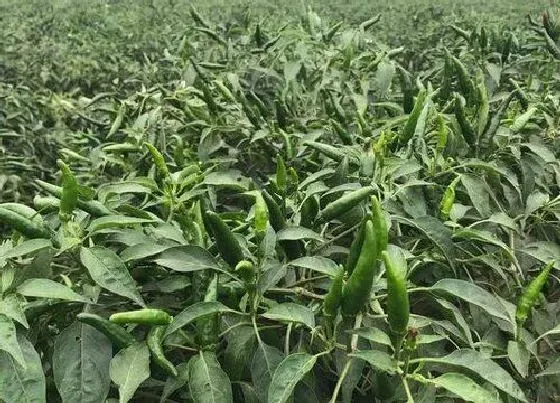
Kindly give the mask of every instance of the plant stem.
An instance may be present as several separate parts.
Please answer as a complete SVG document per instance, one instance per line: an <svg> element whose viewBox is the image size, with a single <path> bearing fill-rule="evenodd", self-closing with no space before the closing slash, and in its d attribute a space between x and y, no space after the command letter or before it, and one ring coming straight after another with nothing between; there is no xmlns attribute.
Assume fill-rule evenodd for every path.
<svg viewBox="0 0 560 403"><path fill-rule="evenodd" d="M349 359L346 363L340 375L330 400L329 403L336 403L337 398L339 393L342 386L342 384L350 369L353 359Z"/></svg>

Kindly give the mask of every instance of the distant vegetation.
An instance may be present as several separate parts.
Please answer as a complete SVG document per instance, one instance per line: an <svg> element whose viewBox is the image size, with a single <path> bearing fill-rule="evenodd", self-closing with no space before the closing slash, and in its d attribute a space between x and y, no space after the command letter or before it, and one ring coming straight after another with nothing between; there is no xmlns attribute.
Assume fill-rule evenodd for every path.
<svg viewBox="0 0 560 403"><path fill-rule="evenodd" d="M0 1L0 370L0 402L414 402L551 402L560 400L560 75L560 13L546 1L395 1L213 1L190 3L181 0L125 1Z"/></svg>

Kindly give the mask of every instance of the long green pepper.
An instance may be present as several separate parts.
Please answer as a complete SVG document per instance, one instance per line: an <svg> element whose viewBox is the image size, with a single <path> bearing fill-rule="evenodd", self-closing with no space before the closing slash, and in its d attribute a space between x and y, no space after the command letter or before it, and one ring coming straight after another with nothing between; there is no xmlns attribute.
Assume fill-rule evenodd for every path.
<svg viewBox="0 0 560 403"><path fill-rule="evenodd" d="M235 268L238 262L244 259L243 252L239 243L232 231L216 212L205 212L204 217L205 225L210 231L214 237L218 249L223 259L229 264L231 268Z"/></svg>
<svg viewBox="0 0 560 403"><path fill-rule="evenodd" d="M375 188L371 186L367 186L348 193L336 200L328 204L320 213L318 219L323 222L327 222L333 219L337 218L357 205L362 201L375 192Z"/></svg>
<svg viewBox="0 0 560 403"><path fill-rule="evenodd" d="M146 339L147 345L151 354L152 361L156 365L169 375L176 377L177 375L177 371L173 363L168 360L165 356L162 344L163 344L163 339L165 334L166 326L155 326L150 329Z"/></svg>
<svg viewBox="0 0 560 403"><path fill-rule="evenodd" d="M344 269L342 267L334 278L327 294L325 297L323 305L323 311L325 316L332 317L336 316L340 305L342 300L343 286L344 273Z"/></svg>
<svg viewBox="0 0 560 403"><path fill-rule="evenodd" d="M409 315L410 308L408 294L406 285L407 267L396 263L389 255L387 251L383 251L382 256L385 264L387 284L387 311L389 326L391 331L394 350L397 358L403 341L408 329Z"/></svg>
<svg viewBox="0 0 560 403"><path fill-rule="evenodd" d="M353 271L343 289L342 299L341 303L343 316L350 317L357 315L365 304L368 302L373 284L374 277L378 269L378 253L374 227L372 220L367 220L364 231L364 237L360 255Z"/></svg>
<svg viewBox="0 0 560 403"><path fill-rule="evenodd" d="M77 205L78 200L79 186L77 181L69 166L59 159L57 162L62 174L62 193L60 202L59 213L60 219L63 221L68 221L71 217L73 212Z"/></svg>
<svg viewBox="0 0 560 403"><path fill-rule="evenodd" d="M540 274L531 281L519 299L516 309L516 321L518 326L522 326L526 320L532 308L536 303L539 297L540 292L546 283L550 272L554 265L554 262L549 262L543 269Z"/></svg>

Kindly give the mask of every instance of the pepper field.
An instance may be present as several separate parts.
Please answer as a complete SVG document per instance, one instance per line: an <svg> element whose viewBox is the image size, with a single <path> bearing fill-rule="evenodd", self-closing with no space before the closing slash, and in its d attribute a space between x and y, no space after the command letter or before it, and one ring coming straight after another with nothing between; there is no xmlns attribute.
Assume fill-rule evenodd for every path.
<svg viewBox="0 0 560 403"><path fill-rule="evenodd" d="M90 0L0 0L0 402L216 402L477 402L560 402L560 10L550 1L344 1Z"/></svg>

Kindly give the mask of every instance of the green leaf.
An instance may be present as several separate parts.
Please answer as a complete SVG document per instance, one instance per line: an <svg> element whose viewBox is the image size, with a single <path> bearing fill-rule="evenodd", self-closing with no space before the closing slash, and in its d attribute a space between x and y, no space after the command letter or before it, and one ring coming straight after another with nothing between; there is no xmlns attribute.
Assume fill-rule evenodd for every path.
<svg viewBox="0 0 560 403"><path fill-rule="evenodd" d="M560 324L559 324L552 329L538 336L539 337L535 340L537 341L541 339L550 335L553 335L560 334Z"/></svg>
<svg viewBox="0 0 560 403"><path fill-rule="evenodd" d="M490 206L490 196L487 188L488 186L484 180L480 177L468 174L461 174L461 181L468 194L473 206L483 218L489 217L492 213Z"/></svg>
<svg viewBox="0 0 560 403"><path fill-rule="evenodd" d="M330 276L331 277L335 277L339 271L339 266L332 260L325 257L319 256L306 256L290 261L288 264L292 266L301 267L316 271Z"/></svg>
<svg viewBox="0 0 560 403"><path fill-rule="evenodd" d="M44 373L39 354L35 350L32 344L22 335L18 333L17 340L23 354L25 366L18 364L10 354L0 351L0 401L15 403L46 403L46 386Z"/></svg>
<svg viewBox="0 0 560 403"><path fill-rule="evenodd" d="M392 343L389 337L386 333L379 329L375 327L365 327L353 329L348 331L348 333L355 334L367 340L384 345L391 347Z"/></svg>
<svg viewBox="0 0 560 403"><path fill-rule="evenodd" d="M192 357L189 363L189 386L191 397L194 403L226 403L233 402L233 397L231 383L226 373L222 370L214 352L207 351L201 352L197 356Z"/></svg>
<svg viewBox="0 0 560 403"><path fill-rule="evenodd" d="M4 351L10 354L17 362L17 363L23 367L25 367L25 360L21 349L18 343L17 337L16 328L14 324L10 318L0 313L0 350Z"/></svg>
<svg viewBox="0 0 560 403"><path fill-rule="evenodd" d="M28 323L25 316L25 313L22 307L18 298L15 294L10 294L5 296L0 301L0 313L12 319L27 328L29 327Z"/></svg>
<svg viewBox="0 0 560 403"><path fill-rule="evenodd" d="M180 363L176 368L178 375L177 377L168 377L165 382L160 400L160 403L166 402L169 397L176 391L184 387L188 381L189 369L189 361Z"/></svg>
<svg viewBox="0 0 560 403"><path fill-rule="evenodd" d="M90 300L76 293L71 289L64 285L48 279L42 278L34 278L27 280L16 289L18 294L28 297L53 298L61 299L71 301L87 303L91 303Z"/></svg>
<svg viewBox="0 0 560 403"><path fill-rule="evenodd" d="M294 240L311 239L323 242L324 240L321 235L310 229L303 227L287 227L277 232L277 240L279 241Z"/></svg>
<svg viewBox="0 0 560 403"><path fill-rule="evenodd" d="M498 247L505 251L509 256L513 256L511 250L505 243L498 239L494 233L486 231L478 230L470 228L464 228L456 230L453 234L453 238L461 238L471 240L475 240L487 243Z"/></svg>
<svg viewBox="0 0 560 403"><path fill-rule="evenodd" d="M268 389L268 403L284 403L290 398L296 385L313 367L316 361L316 356L305 353L296 353L288 356L279 364L275 371Z"/></svg>
<svg viewBox="0 0 560 403"><path fill-rule="evenodd" d="M201 247L193 245L186 245L184 246L178 246L164 250L154 262L159 265L180 272L185 272L209 269L219 269L218 263L210 253Z"/></svg>
<svg viewBox="0 0 560 403"><path fill-rule="evenodd" d="M149 363L149 351L146 343L135 343L129 347L120 351L110 362L110 377L113 382L119 386L119 403L125 403L131 400L140 384L150 376Z"/></svg>
<svg viewBox="0 0 560 403"><path fill-rule="evenodd" d="M391 85L393 79L396 73L396 69L394 63L389 60L382 60L379 64L377 68L376 77L376 85L379 92L379 97L384 98L386 97Z"/></svg>
<svg viewBox="0 0 560 403"><path fill-rule="evenodd" d="M234 170L227 170L229 171L217 172L212 172L206 175L202 183L208 185L223 187L228 187L236 189L243 191L248 190L249 185L250 181L247 177L243 176L240 171Z"/></svg>
<svg viewBox="0 0 560 403"><path fill-rule="evenodd" d="M82 247L80 251L80 258L81 262L87 269L90 275L95 282L102 287L116 294L130 299L139 305L145 307L144 301L136 288L136 283L128 271L125 265L115 252L110 249L95 246L90 248L86 248Z"/></svg>
<svg viewBox="0 0 560 403"><path fill-rule="evenodd" d="M273 320L285 322L292 322L301 323L312 329L315 327L315 320L313 311L306 306L294 303L287 302L287 303L278 304L269 309L266 313L262 314L263 317Z"/></svg>
<svg viewBox="0 0 560 403"><path fill-rule="evenodd" d="M501 402L500 398L488 390L479 385L470 378L460 373L449 372L433 379L424 379L428 382L433 383L436 387L443 388L453 393L465 401L477 403L497 403Z"/></svg>
<svg viewBox="0 0 560 403"><path fill-rule="evenodd" d="M471 282L457 279L446 278L439 281L431 287L432 290L437 291L443 291L480 307L491 315L502 319L509 322L510 318L507 312L499 300L487 291Z"/></svg>
<svg viewBox="0 0 560 403"><path fill-rule="evenodd" d="M527 378L529 371L529 366L530 354L526 347L524 343L509 340L507 350L509 359L513 364L516 369L523 378Z"/></svg>
<svg viewBox="0 0 560 403"><path fill-rule="evenodd" d="M64 402L93 403L104 401L109 393L110 383L109 370L112 353L111 343L107 337L90 326L79 322L75 322L60 333L55 339L52 360L54 381L61 397Z"/></svg>
<svg viewBox="0 0 560 403"><path fill-rule="evenodd" d="M259 342L250 366L251 378L255 386L256 392L261 402L267 402L268 389L274 373L276 369L284 357L283 353L275 347Z"/></svg>
<svg viewBox="0 0 560 403"><path fill-rule="evenodd" d="M244 371L247 368L254 353L257 341L253 326L248 325L244 325L237 327L232 327L226 336L227 346L224 352L224 367L233 381L242 380Z"/></svg>
<svg viewBox="0 0 560 403"><path fill-rule="evenodd" d="M275 286L280 280L286 276L286 266L284 266L279 263L271 261L266 264L265 269L260 276L258 281L257 288L260 294L264 294L268 289Z"/></svg>
<svg viewBox="0 0 560 403"><path fill-rule="evenodd" d="M105 229L110 228L120 228L135 225L147 223L153 223L157 221L154 219L149 219L132 217L128 217L120 215L112 215L98 218L92 221L89 225L87 229L88 232L91 233Z"/></svg>
<svg viewBox="0 0 560 403"><path fill-rule="evenodd" d="M455 351L447 356L436 358L421 358L420 361L457 366L472 371L485 380L512 397L521 401L528 402L522 390L510 374L499 365L484 355L474 350L465 349Z"/></svg>
<svg viewBox="0 0 560 403"><path fill-rule="evenodd" d="M536 375L536 377L548 376L552 375L556 375L560 374L560 357L553 362L545 369Z"/></svg>
<svg viewBox="0 0 560 403"><path fill-rule="evenodd" d="M560 246L557 242L538 241L527 244L523 249L520 249L520 251L546 264L552 261L558 261L553 265L556 269L560 270L560 260L557 260L560 255Z"/></svg>
<svg viewBox="0 0 560 403"><path fill-rule="evenodd" d="M11 249L8 249L8 251L2 255L0 255L0 258L5 259L15 258L34 253L35 252L52 246L52 241L45 239L30 239L25 241Z"/></svg>
<svg viewBox="0 0 560 403"><path fill-rule="evenodd" d="M384 352L380 351L372 350L366 350L362 351L357 351L348 355L365 361L371 365L376 369L385 372L389 374L397 374L399 371L396 361L388 354Z"/></svg>
<svg viewBox="0 0 560 403"><path fill-rule="evenodd" d="M170 245L163 245L152 242L148 242L146 243L136 244L125 249L120 253L120 257L124 262L128 262L134 260L141 260L150 257L154 256L162 252L171 247Z"/></svg>
<svg viewBox="0 0 560 403"><path fill-rule="evenodd" d="M533 191L527 198L525 209L525 218L527 218L533 213L549 202L549 195L538 191Z"/></svg>
<svg viewBox="0 0 560 403"><path fill-rule="evenodd" d="M451 241L452 237L452 233L450 229L446 227L436 218L429 216L425 216L423 217L416 217L412 220L402 217L396 217L398 221L410 226L414 227L426 235L428 239L432 241L441 251L443 253L452 269L455 270L455 244Z"/></svg>
<svg viewBox="0 0 560 403"><path fill-rule="evenodd" d="M199 318L218 313L231 313L235 311L228 307L217 301L202 301L189 306L174 317L173 321L167 327L165 335L169 335L177 330Z"/></svg>

